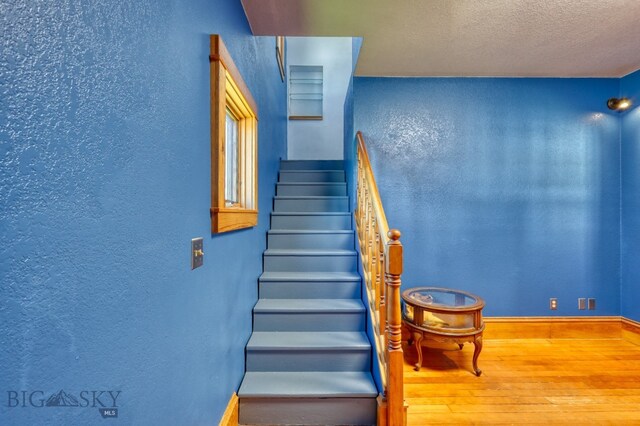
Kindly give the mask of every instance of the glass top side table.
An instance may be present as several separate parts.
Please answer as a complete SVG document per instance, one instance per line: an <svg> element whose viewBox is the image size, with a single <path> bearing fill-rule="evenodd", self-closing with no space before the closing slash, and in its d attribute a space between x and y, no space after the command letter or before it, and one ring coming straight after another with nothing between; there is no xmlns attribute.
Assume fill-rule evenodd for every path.
<svg viewBox="0 0 640 426"><path fill-rule="evenodd" d="M418 287L403 291L402 297L404 302L403 311L403 322L410 331L412 336L409 343L415 342L418 358L415 370L419 371L422 365L422 353L420 345L424 339L432 340L444 343L457 343L461 350L465 342L474 342L473 369L475 374L479 376L481 372L477 365L477 361L482 348L482 335L484 328L484 324L482 320L482 309L485 304L481 297L459 290L434 287Z"/></svg>

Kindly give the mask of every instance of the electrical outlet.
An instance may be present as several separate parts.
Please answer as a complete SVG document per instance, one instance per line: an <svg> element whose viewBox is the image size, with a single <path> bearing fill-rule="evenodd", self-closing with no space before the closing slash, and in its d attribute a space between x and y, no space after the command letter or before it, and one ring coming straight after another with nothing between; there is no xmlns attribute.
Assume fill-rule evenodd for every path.
<svg viewBox="0 0 640 426"><path fill-rule="evenodd" d="M550 306L549 304L550 310L557 310L558 303L557 298L550 298Z"/></svg>
<svg viewBox="0 0 640 426"><path fill-rule="evenodd" d="M204 256L203 247L203 238L202 237L198 238L193 238L191 241L191 268L192 270L199 267L203 265Z"/></svg>
<svg viewBox="0 0 640 426"><path fill-rule="evenodd" d="M595 310L596 308L596 299L594 298L589 298L588 301L588 309L591 310Z"/></svg>
<svg viewBox="0 0 640 426"><path fill-rule="evenodd" d="M586 308L586 298L578 298L578 309L581 310L585 310Z"/></svg>

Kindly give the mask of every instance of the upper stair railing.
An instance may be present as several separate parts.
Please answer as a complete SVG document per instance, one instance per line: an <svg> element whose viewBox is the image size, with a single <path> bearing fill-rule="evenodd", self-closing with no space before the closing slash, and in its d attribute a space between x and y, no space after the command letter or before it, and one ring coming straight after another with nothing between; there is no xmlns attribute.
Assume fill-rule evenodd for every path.
<svg viewBox="0 0 640 426"><path fill-rule="evenodd" d="M403 263L403 247L399 240L401 233L395 229L389 230L385 214L365 145L362 133L357 131L357 205L355 214L358 237L362 259L364 278L368 294L369 310L375 336L375 348L383 386L383 394L379 397L378 425L400 426L406 424L406 411L403 392L403 353L401 343L401 299L400 292Z"/></svg>

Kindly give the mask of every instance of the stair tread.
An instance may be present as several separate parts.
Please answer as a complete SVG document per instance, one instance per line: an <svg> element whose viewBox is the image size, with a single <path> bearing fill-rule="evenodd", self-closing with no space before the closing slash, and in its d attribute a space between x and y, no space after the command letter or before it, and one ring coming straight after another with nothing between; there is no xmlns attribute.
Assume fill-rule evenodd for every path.
<svg viewBox="0 0 640 426"><path fill-rule="evenodd" d="M308 229L272 229L267 232L270 234L352 234L355 232L352 230L342 230L338 229L334 230L330 229L326 230Z"/></svg>
<svg viewBox="0 0 640 426"><path fill-rule="evenodd" d="M264 271L260 277L260 281L360 281L361 279L360 275L355 272L324 272L320 271L302 272L294 272L286 271L282 272L274 271Z"/></svg>
<svg viewBox="0 0 640 426"><path fill-rule="evenodd" d="M354 256L357 254L355 250L335 249L268 249L264 251L264 256L281 256L285 255L306 256Z"/></svg>
<svg viewBox="0 0 640 426"><path fill-rule="evenodd" d="M307 331L260 331L258 332L253 332L247 344L247 350L297 350L320 349L330 350L337 349L368 349L372 348L365 332Z"/></svg>
<svg viewBox="0 0 640 426"><path fill-rule="evenodd" d="M282 164L294 164L298 163L307 164L344 164L344 159L281 159L280 162Z"/></svg>
<svg viewBox="0 0 640 426"><path fill-rule="evenodd" d="M238 393L239 397L278 397L283 398L292 397L321 397L376 397L378 393L370 372L325 372L247 372Z"/></svg>
<svg viewBox="0 0 640 426"><path fill-rule="evenodd" d="M344 170L342 169L316 169L312 170L308 169L286 169L282 170L281 168L280 173L316 173L320 172L324 173L325 172L344 172Z"/></svg>
<svg viewBox="0 0 640 426"><path fill-rule="evenodd" d="M275 312L279 313L302 312L300 313L351 312L362 312L366 309L360 299L260 299L254 308L254 313L271 313Z"/></svg>
<svg viewBox="0 0 640 426"><path fill-rule="evenodd" d="M348 199L348 196L340 195L321 195L323 196L315 195L276 195L273 199L288 200L305 200L309 199L313 200L338 199Z"/></svg>
<svg viewBox="0 0 640 426"><path fill-rule="evenodd" d="M318 186L322 185L323 186L342 186L346 185L346 182L321 182L315 181L301 182L303 181L290 182L286 181L288 182L279 182L276 184L283 186L298 186L303 185Z"/></svg>
<svg viewBox="0 0 640 426"><path fill-rule="evenodd" d="M313 216L349 216L352 214L349 212L331 212L322 211L314 212L304 211L298 212L294 212L284 211L286 212L278 211L273 211L270 215L285 216L306 216L304 215Z"/></svg>

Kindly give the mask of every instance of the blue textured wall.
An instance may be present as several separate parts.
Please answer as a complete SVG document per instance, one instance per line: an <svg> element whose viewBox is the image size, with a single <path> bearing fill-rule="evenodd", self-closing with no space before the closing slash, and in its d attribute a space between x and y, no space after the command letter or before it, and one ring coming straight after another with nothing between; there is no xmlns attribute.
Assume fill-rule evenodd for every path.
<svg viewBox="0 0 640 426"><path fill-rule="evenodd" d="M8 391L45 391L46 396L61 389L77 396L81 390L118 390L119 419L106 422L125 424L216 424L241 379L244 367L244 347L251 330L251 309L255 301L279 157L286 153L286 89L278 74L274 37L252 38L240 1L223 0L104 2L93 0L17 0L0 5L0 103L0 425L54 424L77 425L103 422L96 408L8 408ZM260 212L258 228L210 237L210 201L209 58L208 34L220 32L259 106ZM204 236L205 266L192 272L189 263L190 238Z"/></svg>
<svg viewBox="0 0 640 426"><path fill-rule="evenodd" d="M351 211L353 211L355 204L355 188L357 184L356 179L357 168L356 159L354 128L354 113L353 90L353 78L351 78L346 93L344 108L344 159L348 194L350 197L350 203Z"/></svg>
<svg viewBox="0 0 640 426"><path fill-rule="evenodd" d="M640 299L640 177L640 106L640 71L635 72L621 79L621 95L631 98L634 103L633 109L622 114L621 149L622 185L622 204L621 249L621 315L640 322L640 307L637 303Z"/></svg>
<svg viewBox="0 0 640 426"><path fill-rule="evenodd" d="M357 171L356 158L355 132L354 125L354 109L353 86L353 76L352 74L346 93L344 107L344 151L343 156L345 163L346 178L352 212L355 206L355 196L354 191L356 184L356 175ZM355 70L360 50L362 43L362 37L352 37L352 66L354 72Z"/></svg>
<svg viewBox="0 0 640 426"><path fill-rule="evenodd" d="M390 226L402 230L406 256L403 288L430 285L467 289L487 299L486 315L619 315L619 210L620 206L619 117L606 109L605 100L619 91L618 79L440 79L356 78L354 82L355 128L364 132L383 200ZM577 297L596 297L597 311L577 311ZM548 310L550 296L559 298L558 311Z"/></svg>

